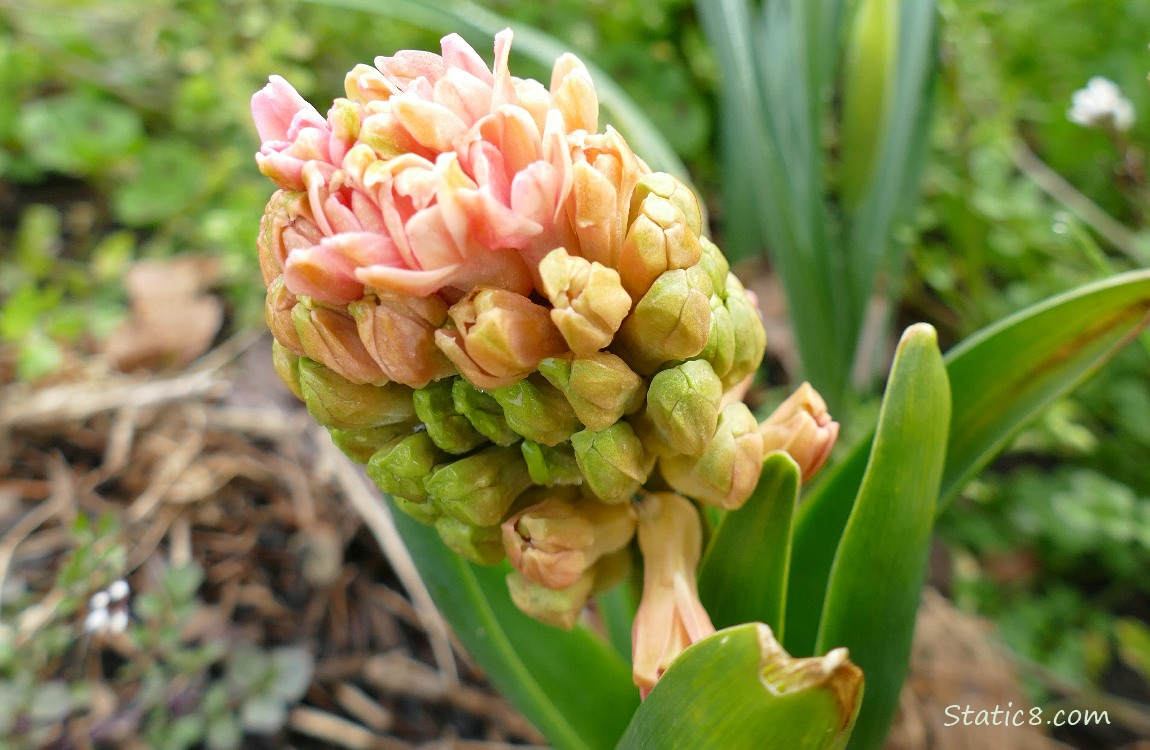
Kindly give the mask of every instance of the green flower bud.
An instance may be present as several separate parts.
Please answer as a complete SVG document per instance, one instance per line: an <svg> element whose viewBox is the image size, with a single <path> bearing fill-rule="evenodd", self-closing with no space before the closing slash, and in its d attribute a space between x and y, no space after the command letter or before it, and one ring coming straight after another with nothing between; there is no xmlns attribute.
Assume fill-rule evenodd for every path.
<svg viewBox="0 0 1150 750"><path fill-rule="evenodd" d="M766 348L766 333L761 316L751 294L745 290L740 281L732 274L728 274L726 282L726 307L732 323L735 341L735 356L730 368L722 377L724 386L729 388L756 371L760 367Z"/></svg>
<svg viewBox="0 0 1150 750"><path fill-rule="evenodd" d="M351 382L361 384L389 382L387 376L370 355L359 337L355 321L343 311L321 306L310 308L308 303L301 301L292 308L292 319L304 352L310 358L317 361L338 373Z"/></svg>
<svg viewBox="0 0 1150 750"><path fill-rule="evenodd" d="M763 439L758 430L758 425L749 408L740 401L728 405L721 411L714 436L705 452L698 458L687 456L666 456L660 459L660 469L664 478L673 489L700 502L731 510L741 507L754 489L761 473L763 457Z"/></svg>
<svg viewBox="0 0 1150 750"><path fill-rule="evenodd" d="M407 499L412 502L426 503L430 497L426 485L426 479L436 465L446 458L423 430L403 438L395 440L379 450L368 461L366 471L370 479L384 492Z"/></svg>
<svg viewBox="0 0 1150 750"><path fill-rule="evenodd" d="M562 443L551 448L529 440L524 440L519 446L526 462L531 479L534 484L548 486L581 484L583 480L572 446L568 443Z"/></svg>
<svg viewBox="0 0 1150 750"><path fill-rule="evenodd" d="M700 358L711 363L712 369L722 379L731 369L736 356L736 341L734 329L730 314L722 297L714 293L710 298L711 304L711 313L710 330L706 345L700 354Z"/></svg>
<svg viewBox="0 0 1150 750"><path fill-rule="evenodd" d="M630 311L632 298L624 289L616 270L577 256L570 256L563 247L551 251L539 264L542 288L552 305L550 317L573 352L588 354L600 350L608 345L624 319Z"/></svg>
<svg viewBox="0 0 1150 750"><path fill-rule="evenodd" d="M556 590L531 581L516 571L508 575L507 583L511 599L521 611L539 621L552 626L569 630L574 627L589 598L594 585L595 575L594 571L588 571L572 585L563 589Z"/></svg>
<svg viewBox="0 0 1150 750"><path fill-rule="evenodd" d="M591 492L601 500L608 503L624 503L630 499L649 475L654 463L654 456L645 455L642 444L629 423L619 422L599 432L586 429L572 435L571 440L580 469Z"/></svg>
<svg viewBox="0 0 1150 750"><path fill-rule="evenodd" d="M492 390L491 394L502 408L508 425L517 433L527 439L550 446L566 441L582 425L563 393L549 383L540 374L534 374L529 377L511 385Z"/></svg>
<svg viewBox="0 0 1150 750"><path fill-rule="evenodd" d="M700 237L700 242L702 249L702 253L699 264L707 273L712 282L714 293L725 299L725 285L727 276L730 271L729 264L719 248L710 240L705 237Z"/></svg>
<svg viewBox="0 0 1150 750"><path fill-rule="evenodd" d="M684 269L670 270L659 276L622 325L611 348L639 374L648 376L666 362L688 359L697 355L703 350L710 330L710 297L713 292L713 286L708 275L699 265Z"/></svg>
<svg viewBox="0 0 1150 750"><path fill-rule="evenodd" d="M375 453L397 439L411 433L415 426L415 422L407 422L398 424L380 427L346 430L332 428L328 430L333 443L346 455L357 463L367 463Z"/></svg>
<svg viewBox="0 0 1150 750"><path fill-rule="evenodd" d="M632 412L643 403L643 380L631 370L621 358L608 352L598 352L585 356L567 355L545 359L539 364L539 371L549 382L563 393L581 423L591 430L603 430L616 422L626 413Z"/></svg>
<svg viewBox="0 0 1150 750"><path fill-rule="evenodd" d="M703 233L702 213L698 199L694 192L671 174L663 172L654 172L642 176L637 183L631 197L628 225L632 225L637 217L646 198L652 194L668 200L672 204L682 213L689 231L697 236Z"/></svg>
<svg viewBox="0 0 1150 750"><path fill-rule="evenodd" d="M528 579L553 589L562 589L572 585L602 557L626 546L634 536L636 524L635 512L629 503L609 505L590 499L579 498L577 493L573 492L566 496L555 494L522 510L503 523L503 541L511 564Z"/></svg>
<svg viewBox="0 0 1150 750"><path fill-rule="evenodd" d="M425 525L434 525L442 516L441 512L430 501L416 501L396 495L391 495L392 499L400 510L417 521Z"/></svg>
<svg viewBox="0 0 1150 750"><path fill-rule="evenodd" d="M300 390L310 414L323 426L340 429L359 429L405 423L415 418L411 389L395 383L379 386L353 383L324 366L302 357L298 362Z"/></svg>
<svg viewBox="0 0 1150 750"><path fill-rule="evenodd" d="M303 402L303 395L301 389L298 363L301 358L277 340L273 340L272 347L272 361L276 372L287 388L299 399Z"/></svg>
<svg viewBox="0 0 1150 750"><path fill-rule="evenodd" d="M500 523L516 498L532 484L525 462L518 448L492 446L469 456L436 468L425 484L428 494L444 513L466 523L477 526L494 526Z"/></svg>
<svg viewBox="0 0 1150 750"><path fill-rule="evenodd" d="M681 210L669 200L652 193L642 200L636 217L629 228L621 248L618 263L618 271L623 287L632 298L639 298L646 293L656 278L669 269L684 269L697 265L703 251L696 232L691 230Z"/></svg>
<svg viewBox="0 0 1150 750"><path fill-rule="evenodd" d="M452 387L452 393L455 410L466 417L479 433L497 445L510 446L521 438L507 424L502 408L490 393L480 390L463 378L455 378Z"/></svg>
<svg viewBox="0 0 1150 750"><path fill-rule="evenodd" d="M706 360L691 360L656 374L651 380L647 395L647 405L644 415L654 428L659 440L675 454L699 456L706 450L716 429L723 389L721 381Z"/></svg>
<svg viewBox="0 0 1150 750"><path fill-rule="evenodd" d="M442 515L435 522L436 530L447 547L465 559L480 565L490 566L499 564L505 558L501 526L477 526L466 523L448 515Z"/></svg>
<svg viewBox="0 0 1150 750"><path fill-rule="evenodd" d="M457 454L464 454L485 443L486 439L475 428L467 418L457 411L453 397L453 379L442 379L431 383L425 387L415 391L413 395L414 409L419 419L425 426L428 434L437 446L448 453Z"/></svg>

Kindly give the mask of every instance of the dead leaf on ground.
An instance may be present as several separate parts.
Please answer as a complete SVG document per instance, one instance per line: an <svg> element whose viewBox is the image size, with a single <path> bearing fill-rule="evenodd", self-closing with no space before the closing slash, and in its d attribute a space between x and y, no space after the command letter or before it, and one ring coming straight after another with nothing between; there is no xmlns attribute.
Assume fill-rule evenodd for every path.
<svg viewBox="0 0 1150 750"><path fill-rule="evenodd" d="M103 354L120 370L182 368L207 351L224 321L221 299L207 292L221 277L222 265L217 257L185 255L175 258L140 262L130 268L125 278L125 285L130 298L131 317L109 338Z"/></svg>

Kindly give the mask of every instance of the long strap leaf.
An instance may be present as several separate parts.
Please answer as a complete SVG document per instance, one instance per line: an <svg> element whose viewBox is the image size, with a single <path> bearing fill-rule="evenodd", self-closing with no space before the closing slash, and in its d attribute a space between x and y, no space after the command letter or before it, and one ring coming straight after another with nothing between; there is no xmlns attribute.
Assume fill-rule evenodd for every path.
<svg viewBox="0 0 1150 750"><path fill-rule="evenodd" d="M882 405L879 422L861 487L837 550L829 578L815 653L846 646L853 661L862 668L868 685L849 748L863 750L881 747L895 712L908 668L915 620L922 589L940 481L943 470L951 406L949 385L934 329L922 323L908 328L900 342Z"/></svg>
<svg viewBox="0 0 1150 750"><path fill-rule="evenodd" d="M967 479L990 461L1026 423L1089 376L1150 323L1150 270L1128 273L1060 295L1023 310L971 336L945 356L952 389L952 419L947 456L940 492L940 509L957 494ZM813 654L826 586L839 539L852 509L870 451L871 439L862 440L800 505L796 521L791 579L788 591L786 645L793 654Z"/></svg>

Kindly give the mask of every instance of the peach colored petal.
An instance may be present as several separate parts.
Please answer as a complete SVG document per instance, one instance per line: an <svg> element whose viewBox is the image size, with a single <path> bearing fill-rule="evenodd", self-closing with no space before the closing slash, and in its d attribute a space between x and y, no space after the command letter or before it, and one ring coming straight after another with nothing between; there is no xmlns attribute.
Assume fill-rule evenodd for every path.
<svg viewBox="0 0 1150 750"><path fill-rule="evenodd" d="M415 296L426 296L434 293L449 284L459 269L458 265L445 266L434 270L420 271L390 266L379 265L356 269L355 274L356 278L367 286Z"/></svg>
<svg viewBox="0 0 1150 750"><path fill-rule="evenodd" d="M446 68L456 68L469 73L489 86L493 84L493 75L482 58L460 35L453 33L444 37L441 41L441 48L443 60Z"/></svg>
<svg viewBox="0 0 1150 750"><path fill-rule="evenodd" d="M403 50L390 57L382 56L375 57L374 64L388 81L399 91L406 91L413 81L422 78L433 84L443 73L445 68L443 59L434 53L418 50Z"/></svg>
<svg viewBox="0 0 1150 750"><path fill-rule="evenodd" d="M481 118L489 114L491 110L491 86L456 68L450 68L434 87L434 102L445 106L455 114L469 127Z"/></svg>
<svg viewBox="0 0 1150 750"><path fill-rule="evenodd" d="M324 238L320 243L309 248L292 252L286 260L284 274L286 287L296 296L309 296L321 301L333 304L343 304L363 296L363 284L354 276L357 268L397 262L399 258L393 243L386 236L369 232L346 233Z"/></svg>
<svg viewBox="0 0 1150 750"><path fill-rule="evenodd" d="M298 129L303 124L327 124L321 114L297 92L291 84L277 74L269 77L269 84L252 96L251 105L252 114L261 142L291 140L290 132L294 127Z"/></svg>
<svg viewBox="0 0 1150 750"><path fill-rule="evenodd" d="M502 154L505 167L508 174L515 174L534 162L542 158L541 132L527 111L519 106L504 106L494 111L488 116L479 121L472 130L471 137L490 143Z"/></svg>
<svg viewBox="0 0 1150 750"><path fill-rule="evenodd" d="M509 104L516 104L518 99L513 81L510 75L508 62L510 49L513 38L513 32L509 29L504 29L496 34L494 47L495 55L493 70L493 78L492 109Z"/></svg>
<svg viewBox="0 0 1150 750"><path fill-rule="evenodd" d="M453 148L454 141L464 135L468 128L467 124L449 108L435 102L417 98L409 94L400 94L391 99L395 116L407 131L419 144L438 152L448 151Z"/></svg>
<svg viewBox="0 0 1150 750"><path fill-rule="evenodd" d="M415 213L405 224L404 231L415 261L414 268L428 270L462 262L463 254L460 250L445 221L445 210L440 203Z"/></svg>

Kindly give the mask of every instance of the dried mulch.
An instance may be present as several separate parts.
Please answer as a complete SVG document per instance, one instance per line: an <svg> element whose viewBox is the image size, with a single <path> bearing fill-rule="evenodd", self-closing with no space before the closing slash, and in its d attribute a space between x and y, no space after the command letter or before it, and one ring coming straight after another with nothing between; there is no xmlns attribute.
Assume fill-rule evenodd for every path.
<svg viewBox="0 0 1150 750"><path fill-rule="evenodd" d="M12 384L0 390L0 590L34 592L40 602L11 621L17 646L34 638L64 594L53 589L60 567L75 549L72 527L78 515L114 518L127 553L126 576L134 595L156 585L157 571L195 561L206 574L197 594L202 604L181 635L190 642L212 639L263 647L302 646L315 655L315 672L303 700L289 709L284 731L269 737L247 736L244 747L342 748L400 750L417 747L491 750L544 744L538 732L490 688L445 627L418 578L379 497L358 468L341 455L269 369L268 340L249 337L229 341L177 375L134 376L117 373L73 373L72 380L34 389ZM44 677L97 680L106 699L62 725L51 747L92 747L91 732L125 711L139 685L112 678L113 667L133 658L133 646L124 635L84 635L82 607L76 625L77 646ZM145 741L128 733L103 746L146 747ZM92 650L102 650L106 658L93 661Z"/></svg>

